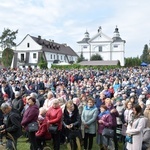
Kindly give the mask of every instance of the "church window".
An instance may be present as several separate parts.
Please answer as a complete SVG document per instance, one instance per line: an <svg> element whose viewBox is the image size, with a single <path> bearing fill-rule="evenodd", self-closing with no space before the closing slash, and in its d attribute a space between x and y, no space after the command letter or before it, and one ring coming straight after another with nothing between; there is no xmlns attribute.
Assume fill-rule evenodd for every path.
<svg viewBox="0 0 150 150"><path fill-rule="evenodd" d="M114 45L114 48L118 48L118 45Z"/></svg>
<svg viewBox="0 0 150 150"><path fill-rule="evenodd" d="M82 47L86 49L87 47L88 46L84 46Z"/></svg>

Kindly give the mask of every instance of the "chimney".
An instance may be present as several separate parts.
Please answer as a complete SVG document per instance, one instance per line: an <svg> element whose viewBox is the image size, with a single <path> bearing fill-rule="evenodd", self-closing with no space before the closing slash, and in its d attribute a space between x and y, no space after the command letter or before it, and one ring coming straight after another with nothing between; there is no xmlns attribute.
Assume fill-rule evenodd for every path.
<svg viewBox="0 0 150 150"><path fill-rule="evenodd" d="M39 41L41 38L41 36L38 36Z"/></svg>

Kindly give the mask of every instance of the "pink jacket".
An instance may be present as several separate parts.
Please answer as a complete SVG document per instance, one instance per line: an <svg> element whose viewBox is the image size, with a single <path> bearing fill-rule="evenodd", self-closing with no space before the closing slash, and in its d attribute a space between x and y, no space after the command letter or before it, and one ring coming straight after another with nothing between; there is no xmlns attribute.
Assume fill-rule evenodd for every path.
<svg viewBox="0 0 150 150"><path fill-rule="evenodd" d="M98 121L99 121L100 120L104 121L102 122L104 123L100 123L98 122L98 133L101 134L104 128L106 127L111 128L113 123L112 120L112 118L110 114L105 114L103 115L101 116L103 117L98 117Z"/></svg>

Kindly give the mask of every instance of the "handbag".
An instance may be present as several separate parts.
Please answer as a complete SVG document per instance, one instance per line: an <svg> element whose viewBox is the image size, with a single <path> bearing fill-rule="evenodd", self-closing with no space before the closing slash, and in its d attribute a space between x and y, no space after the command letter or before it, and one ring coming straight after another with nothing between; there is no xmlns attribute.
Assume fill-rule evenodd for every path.
<svg viewBox="0 0 150 150"><path fill-rule="evenodd" d="M130 136L126 135L125 140L125 142L131 143L132 145L132 136Z"/></svg>
<svg viewBox="0 0 150 150"><path fill-rule="evenodd" d="M52 134L57 134L58 129L58 125L53 124L49 126L48 131Z"/></svg>
<svg viewBox="0 0 150 150"><path fill-rule="evenodd" d="M114 136L114 130L108 128L104 128L102 132L102 135L108 137L109 138L113 138Z"/></svg>
<svg viewBox="0 0 150 150"><path fill-rule="evenodd" d="M28 131L30 132L34 132L38 131L38 123L36 122L32 122L28 124Z"/></svg>

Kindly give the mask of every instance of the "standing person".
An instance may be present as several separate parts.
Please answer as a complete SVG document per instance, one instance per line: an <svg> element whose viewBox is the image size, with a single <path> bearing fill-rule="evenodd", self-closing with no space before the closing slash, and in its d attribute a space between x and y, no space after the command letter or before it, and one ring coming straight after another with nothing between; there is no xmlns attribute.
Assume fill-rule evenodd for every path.
<svg viewBox="0 0 150 150"><path fill-rule="evenodd" d="M24 107L24 104L22 99L21 98L20 92L18 91L16 91L15 94L15 99L13 99L12 104L13 109L16 109L18 112L21 117L21 113Z"/></svg>
<svg viewBox="0 0 150 150"><path fill-rule="evenodd" d="M134 106L133 107L133 120L128 124L126 133L128 134L126 135L132 136L132 144L128 142L127 143L127 150L141 150L142 148L143 132L143 130L146 126L147 121L146 118L141 115L142 113L142 109L140 105L136 105Z"/></svg>
<svg viewBox="0 0 150 150"><path fill-rule="evenodd" d="M108 143L109 145L109 141L106 140L109 140L105 138L107 137L102 136L103 129L106 127L109 128L111 128L112 124L112 118L109 111L108 111L106 106L105 105L101 105L100 108L100 112L98 116L98 129L97 142L99 146L100 144L100 150L105 149L106 149L107 145Z"/></svg>
<svg viewBox="0 0 150 150"><path fill-rule="evenodd" d="M77 105L74 104L72 100L68 100L70 101L67 101L65 106L63 118L63 124L67 140L67 142L71 143L72 140L73 142L73 146L74 144L73 150L76 150L77 148L78 145L78 149L80 145L77 143L75 142L77 142L77 138L80 138L80 132L81 120L78 109ZM73 134L74 132L78 134L74 135Z"/></svg>
<svg viewBox="0 0 150 150"><path fill-rule="evenodd" d="M60 106L59 107L59 102L56 98L54 101L53 99L52 107L49 108L46 114L46 118L48 126L48 127L52 125L57 125L58 127L56 134L51 133L52 138L53 140L53 144L54 148L52 149L57 150L61 149L60 148L60 131L62 128L62 110Z"/></svg>
<svg viewBox="0 0 150 150"><path fill-rule="evenodd" d="M96 134L96 119L98 114L98 110L96 106L95 107L95 102L92 98L88 98L87 100L87 104L84 108L81 116L82 124L83 122L85 130L84 141L84 148L85 150L89 149L87 150L92 150L93 142L93 138Z"/></svg>
<svg viewBox="0 0 150 150"><path fill-rule="evenodd" d="M30 144L30 150L37 150L37 146L38 148L36 141L35 132L28 132L28 124L32 122L36 122L38 118L39 113L39 109L37 105L36 104L36 99L32 97L31 97L29 98L28 99L28 104L29 106L25 111L23 115L23 118L21 123L22 125L28 133L29 140Z"/></svg>
<svg viewBox="0 0 150 150"><path fill-rule="evenodd" d="M111 116L112 116L112 128L114 131L114 137L113 137L115 145L115 150L118 150L118 142L116 130L117 126L117 119L115 118L119 117L119 113L118 112L113 105L110 98L106 98L105 103L106 106L109 111Z"/></svg>
<svg viewBox="0 0 150 150"><path fill-rule="evenodd" d="M4 114L4 125L0 126L1 130L1 133L6 133L7 136L7 133L10 133L12 137L10 140L8 137L6 145L6 149L13 150L15 150L17 147L17 139L21 136L22 132L21 129L20 116L12 110L12 107L5 103L4 102L1 106L1 109ZM14 145L12 144L13 142L14 144Z"/></svg>
<svg viewBox="0 0 150 150"><path fill-rule="evenodd" d="M150 131L150 100L149 98L146 102L146 108L144 112L144 116L148 119L147 125L147 129L148 127ZM148 135L146 138L145 136L145 139L143 141L143 146L142 144L143 147L141 148L145 147L149 149L147 150L150 150L150 140ZM144 150L143 148L142 150Z"/></svg>

